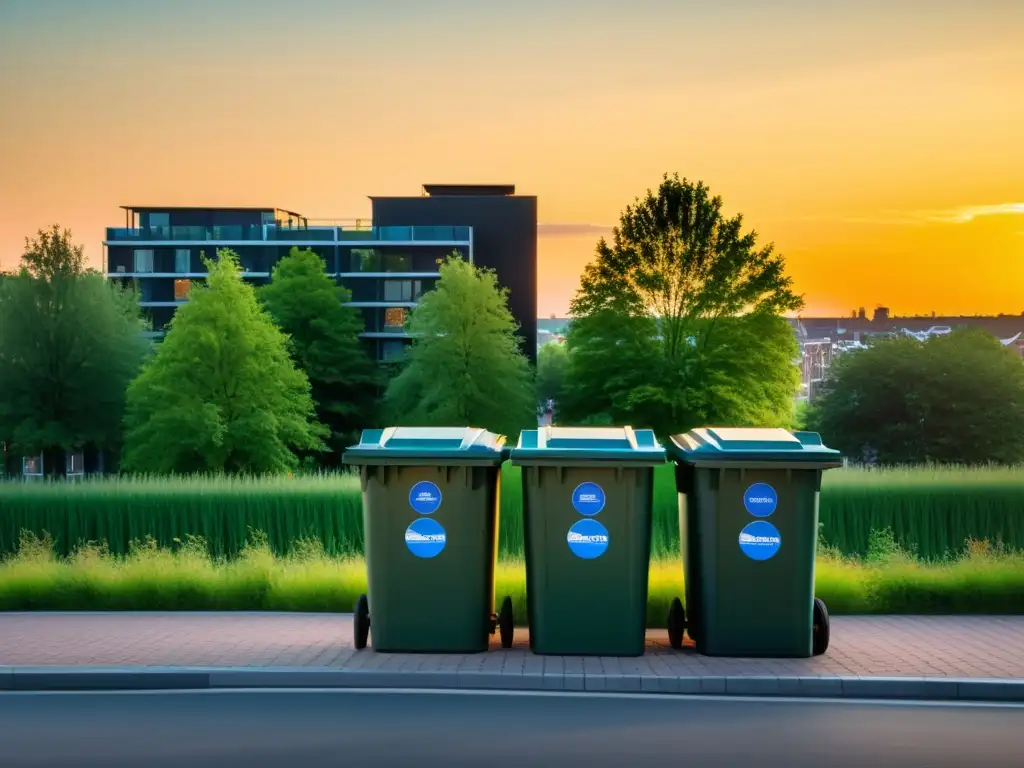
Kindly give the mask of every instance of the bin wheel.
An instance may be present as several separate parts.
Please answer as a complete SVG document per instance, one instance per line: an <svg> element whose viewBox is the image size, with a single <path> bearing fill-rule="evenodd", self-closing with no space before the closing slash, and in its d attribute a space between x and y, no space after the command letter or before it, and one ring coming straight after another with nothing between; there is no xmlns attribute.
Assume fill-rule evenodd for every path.
<svg viewBox="0 0 1024 768"><path fill-rule="evenodd" d="M667 625L670 645L674 649L678 650L682 648L683 644L683 635L686 625L685 610L680 598L676 597L672 601L668 614L667 621Z"/></svg>
<svg viewBox="0 0 1024 768"><path fill-rule="evenodd" d="M498 624L500 631L501 646L506 649L511 648L513 643L514 633L514 621L513 606L511 598L506 596L502 602L500 611L498 617Z"/></svg>
<svg viewBox="0 0 1024 768"><path fill-rule="evenodd" d="M370 619L367 596L364 594L358 597L354 607L353 627L354 631L354 644L356 649L360 650L366 648L370 627Z"/></svg>
<svg viewBox="0 0 1024 768"><path fill-rule="evenodd" d="M830 634L830 624L829 615L826 604L819 598L815 598L813 606L813 623L812 652L814 656L822 655L826 652L829 646Z"/></svg>

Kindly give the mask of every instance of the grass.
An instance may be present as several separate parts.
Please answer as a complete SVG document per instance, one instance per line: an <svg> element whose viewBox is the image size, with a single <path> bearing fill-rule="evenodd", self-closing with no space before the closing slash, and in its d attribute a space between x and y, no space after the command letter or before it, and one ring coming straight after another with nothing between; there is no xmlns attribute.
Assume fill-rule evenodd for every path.
<svg viewBox="0 0 1024 768"><path fill-rule="evenodd" d="M23 534L18 552L0 563L0 610L251 610L347 612L366 587L364 562L356 556L331 556L317 539L300 539L286 556L274 554L264 534L252 534L236 559L212 557L205 542L193 537L162 548L153 538L132 545L125 556L114 555L102 545L84 545L65 558L54 553L52 539ZM816 564L816 591L836 614L1024 613L1024 556L984 542L970 542L964 555L939 563L923 563L901 548L889 531L875 532L867 558L846 557L824 548ZM659 558L651 563L647 624L662 627L672 598L683 595L683 571L677 559ZM520 559L502 559L496 571L496 595L512 595L518 619L526 619L525 574Z"/></svg>
<svg viewBox="0 0 1024 768"><path fill-rule="evenodd" d="M66 556L84 541L107 541L112 554L129 554L129 543L152 536L160 546L169 547L192 536L203 538L214 557L236 557L244 550L249 530L265 531L269 548L279 556L289 553L296 542L318 538L327 554L340 558L359 556L363 547L361 498L358 479L352 475L259 478L201 477L155 478L122 477L73 483L0 483L0 553L16 552L21 531L51 532L56 550ZM872 531L890 529L898 543L924 561L942 561L962 552L968 538L995 542L1015 550L1024 550L1024 468L843 469L824 473L820 512L824 536L830 545L845 555L867 556ZM678 549L677 501L671 466L656 470L652 544L655 559L674 557ZM520 474L517 468L505 465L498 549L505 558L523 557Z"/></svg>

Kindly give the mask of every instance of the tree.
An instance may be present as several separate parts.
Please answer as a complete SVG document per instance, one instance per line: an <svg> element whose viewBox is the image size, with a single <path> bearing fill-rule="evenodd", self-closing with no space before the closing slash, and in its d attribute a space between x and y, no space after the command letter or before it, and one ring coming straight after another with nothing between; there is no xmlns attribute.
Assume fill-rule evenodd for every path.
<svg viewBox="0 0 1024 768"><path fill-rule="evenodd" d="M236 253L219 249L216 261L204 258L208 271L207 285L193 288L188 303L178 309L155 355L128 389L124 467L131 471L161 474L179 472L269 473L293 468L299 463L294 451L322 451L328 430L314 421L315 412L307 376L289 358L287 338L258 304L254 289L244 282Z"/></svg>
<svg viewBox="0 0 1024 768"><path fill-rule="evenodd" d="M809 427L821 433L827 444L855 460L873 459L883 464L922 463L1024 463L1024 365L1018 355L982 329L963 329L922 342L906 337L878 341L865 350L845 353L832 365L829 390L809 412Z"/></svg>
<svg viewBox="0 0 1024 768"><path fill-rule="evenodd" d="M652 424L638 412L631 397L657 379L661 360L655 320L642 314L633 314L618 306L604 306L576 319L570 325L566 345L568 361L559 408L560 423L587 424Z"/></svg>
<svg viewBox="0 0 1024 768"><path fill-rule="evenodd" d="M70 231L55 226L49 230L40 230L34 239L27 239L19 273L5 276L0 286L0 438L14 455L42 455L46 473L64 472L66 451L92 449L118 454L122 438L122 421L126 391L152 345L140 333L147 327L140 317L136 295L104 279L100 273L85 268L82 247L74 244Z"/></svg>
<svg viewBox="0 0 1024 768"><path fill-rule="evenodd" d="M319 421L330 429L329 445L332 451L319 454L323 464L338 465L341 451L358 439L360 430L373 423L378 387L381 383L380 369L367 353L359 336L364 327L359 310L345 305L351 300L351 292L335 284L325 271L323 261L314 251L294 248L274 267L271 283L258 290L258 298L280 329L289 336L292 357L309 379Z"/></svg>
<svg viewBox="0 0 1024 768"><path fill-rule="evenodd" d="M33 278L49 281L62 277L71 278L81 276L86 272L83 246L74 244L70 230L62 230L56 223L48 230L39 230L35 239L26 238L26 248L21 260L22 266Z"/></svg>
<svg viewBox="0 0 1024 768"><path fill-rule="evenodd" d="M538 354L536 382L538 401L543 404L550 400L558 403L562 397L569 360L565 345L557 343L547 343L540 347Z"/></svg>
<svg viewBox="0 0 1024 768"><path fill-rule="evenodd" d="M573 318L568 338L570 358L570 411L604 407L613 420L653 426L664 434L708 423L765 426L786 425L793 419L793 398L798 382L794 362L798 353L796 342L780 315L803 306L784 271L784 260L770 244L759 248L755 231L744 232L742 216L725 217L720 197L712 197L706 185L666 175L659 189L625 208L611 243L599 241L595 259L586 268L570 311Z"/></svg>
<svg viewBox="0 0 1024 768"><path fill-rule="evenodd" d="M393 422L414 426L477 426L514 438L522 428L536 425L536 402L531 366L520 350L516 334L517 327L507 306L507 291L499 286L492 270L478 269L454 254L440 266L440 277L434 289L425 293L408 321L408 330L414 337L404 368L389 384L385 396L385 404Z"/></svg>

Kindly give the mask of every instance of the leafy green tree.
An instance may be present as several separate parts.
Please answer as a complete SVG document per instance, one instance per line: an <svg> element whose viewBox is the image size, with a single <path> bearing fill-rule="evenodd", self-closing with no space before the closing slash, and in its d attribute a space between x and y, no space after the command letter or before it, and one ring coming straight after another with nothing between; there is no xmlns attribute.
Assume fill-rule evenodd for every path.
<svg viewBox="0 0 1024 768"><path fill-rule="evenodd" d="M514 439L520 429L536 424L536 402L532 370L526 357L521 353L516 334L517 327L507 306L507 291L499 286L492 270L479 269L454 254L441 265L439 279L434 289L425 293L408 321L408 330L414 337L404 368L388 385L384 400L392 422L415 426L473 426L486 428Z"/></svg>
<svg viewBox="0 0 1024 768"><path fill-rule="evenodd" d="M906 337L878 341L865 350L843 354L833 365L827 392L809 413L809 426L822 434L827 443L854 460L870 459L885 464L934 462L963 464L1024 462L1024 365L1019 356L982 329L966 329L922 342Z"/></svg>
<svg viewBox="0 0 1024 768"><path fill-rule="evenodd" d="M618 305L599 308L571 322L566 344L568 361L559 408L559 423L602 425L614 423L644 425L652 423L657 414L641 415L633 398L633 393L640 392L657 378L661 360L656 321L643 314L630 313Z"/></svg>
<svg viewBox="0 0 1024 768"><path fill-rule="evenodd" d="M742 216L725 217L720 197L712 197L706 185L665 175L659 189L625 208L611 244L601 239L594 260L586 268L571 308L573 319L569 334L569 410L579 416L586 408L599 409L614 421L652 426L663 432L674 432L709 423L765 426L788 425L793 419L793 398L799 381L795 365L799 347L780 315L803 306L784 271L784 261L771 245L758 247L756 232L744 232Z"/></svg>
<svg viewBox="0 0 1024 768"><path fill-rule="evenodd" d="M71 232L55 226L49 230L40 230L35 238L27 239L19 273L6 275L0 283L0 438L13 456L43 455L46 473L63 473L66 451L92 449L118 454L120 450L126 391L152 345L140 334L145 328L134 293L105 280L97 271L86 269L82 247L73 243Z"/></svg>
<svg viewBox="0 0 1024 768"><path fill-rule="evenodd" d="M267 473L291 469L299 465L295 452L323 450L327 429L315 421L315 410L308 379L289 357L287 338L258 304L254 289L243 281L237 255L230 250L219 250L217 260L204 259L208 270L206 285L193 287L188 303L178 309L163 342L128 390L124 466L130 471L159 474L196 472Z"/></svg>
<svg viewBox="0 0 1024 768"><path fill-rule="evenodd" d="M328 442L332 451L318 454L322 465L338 465L341 451L358 438L360 430L374 423L378 386L382 383L379 366L369 357L359 335L365 329L359 310L345 305L351 300L351 292L336 284L326 272L321 259L314 251L294 248L274 266L271 283L259 289L258 298L281 330L289 336L292 357L309 379L319 421L332 430Z"/></svg>

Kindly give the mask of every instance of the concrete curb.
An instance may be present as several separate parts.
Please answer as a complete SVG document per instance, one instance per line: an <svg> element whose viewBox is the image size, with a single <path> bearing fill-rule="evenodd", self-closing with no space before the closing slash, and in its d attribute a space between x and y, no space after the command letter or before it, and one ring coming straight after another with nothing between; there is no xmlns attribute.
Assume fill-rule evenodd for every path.
<svg viewBox="0 0 1024 768"><path fill-rule="evenodd" d="M1024 702L1024 683L1023 679L914 677L710 676L655 676L591 674L507 674L473 671L447 671L401 672L297 668L191 667L0 667L0 691L192 690L266 688L383 688L545 691L585 691L653 693L676 695L705 695L992 702Z"/></svg>

